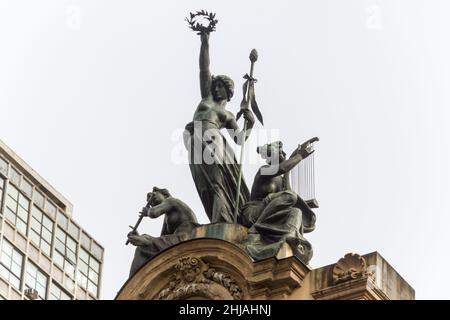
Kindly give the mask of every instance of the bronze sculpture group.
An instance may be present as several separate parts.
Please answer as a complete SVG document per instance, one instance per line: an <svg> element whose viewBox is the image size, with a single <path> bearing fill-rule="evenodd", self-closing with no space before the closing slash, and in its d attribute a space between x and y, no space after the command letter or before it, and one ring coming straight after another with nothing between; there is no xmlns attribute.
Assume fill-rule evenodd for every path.
<svg viewBox="0 0 450 320"><path fill-rule="evenodd" d="M311 145L317 138L311 139L302 144L287 158L281 142L275 142L259 147L257 151L267 163L257 171L250 193L242 175L242 169L221 130L226 129L235 143L242 146L250 135L255 122L255 115L262 124L262 117L255 100L254 89L253 66L258 57L255 49L250 55L251 65L250 75L245 75L246 82L243 87L243 98L240 110L236 116L225 107L234 94L234 82L228 76L222 75L213 76L210 70L209 37L216 25L215 14L200 11L187 18L190 27L200 35L201 43L199 64L200 68L200 84L201 100L194 113L192 121L187 124L183 135L184 143L189 155L189 167L198 193L206 213L211 223L238 223L248 228L247 251L254 260L260 260L275 255L283 243L288 243L297 257L307 264L312 256L312 247L304 237L304 233L313 231L315 226L315 214L306 202L297 194L290 189L289 172L312 153ZM128 235L128 241L137 247L130 274L131 275L147 261L165 249L187 239L188 235L199 225L193 212L184 202L171 196L167 190L155 187L148 195L147 206L143 208L138 224L143 217L155 218L165 214L163 227L160 237L152 237L148 235L139 235L136 230L136 225ZM210 21L206 27L196 22L197 17L203 17ZM237 122L242 115L245 120L242 130Z"/></svg>

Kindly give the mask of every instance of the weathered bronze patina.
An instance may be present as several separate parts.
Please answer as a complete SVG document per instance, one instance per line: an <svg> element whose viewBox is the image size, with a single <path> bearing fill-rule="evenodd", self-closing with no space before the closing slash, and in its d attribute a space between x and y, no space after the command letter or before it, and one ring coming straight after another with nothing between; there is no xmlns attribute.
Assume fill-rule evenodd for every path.
<svg viewBox="0 0 450 320"><path fill-rule="evenodd" d="M234 114L226 109L226 104L234 96L234 83L232 79L224 75L211 76L210 67L209 42L210 32L208 27L193 29L200 34L201 43L199 63L200 69L200 86L201 100L194 113L193 120L187 124L184 136L185 145L189 154L189 165L194 182L206 213L212 223L221 222L234 222L234 215L236 202L234 198L237 192L239 199L238 203L242 205L249 199L249 191L243 179L238 191L239 169L233 151L222 134L221 129L227 129L235 143L242 145L251 133L255 120L250 109L240 110L246 122L245 130L240 129Z"/></svg>
<svg viewBox="0 0 450 320"><path fill-rule="evenodd" d="M255 122L254 112L258 120L263 124L263 118L256 102L254 87L256 80L253 76L254 65L258 58L257 50L253 49L249 56L251 64L249 74L244 75L243 96L239 111L236 116L225 107L234 94L234 82L228 76L220 75L212 76L210 69L209 39L217 24L215 14L202 10L191 14L187 21L190 28L200 36L201 42L199 64L200 91L201 99L194 113L192 121L186 125L183 137L189 156L189 166L193 180L207 216L212 224L200 227L192 210L182 201L172 197L166 189L155 188L149 193L147 206L143 208L138 221L128 236L128 241L137 247L130 273L131 275L149 260L166 249L181 242L201 237L220 239L232 242L246 252L255 261L291 254L297 256L307 265L312 255L312 247L303 235L314 230L315 224L315 214L304 200L290 188L289 172L312 153L311 145L317 138L310 139L301 145L287 159L280 142L271 143L258 148L257 152L268 162L257 171L253 184L251 195L242 176L242 166L237 163L232 149L222 133L223 129L227 130L236 144L243 146L250 134ZM166 215L160 237L138 234L137 228L144 217L156 218L161 215ZM242 116L244 120L242 131L236 121ZM206 27L197 21L202 18L210 23Z"/></svg>
<svg viewBox="0 0 450 320"><path fill-rule="evenodd" d="M312 245L303 237L303 233L312 232L315 227L315 214L301 197L290 189L289 172L302 160L306 158L314 151L309 148L310 144L318 140L318 138L313 138L300 145L287 160L280 141L268 144L258 148L257 152L268 162L258 170L253 183L251 194L251 200L243 207L243 224L250 228L247 249L250 254L256 261L275 256L283 244L287 242L295 253L303 262L308 263L312 256Z"/></svg>
<svg viewBox="0 0 450 320"><path fill-rule="evenodd" d="M156 218L162 215L165 215L160 237L154 237L144 234L140 235L136 230L132 230L128 235L128 241L137 247L135 253L130 272L130 276L135 273L138 269L150 259L165 249L187 239L191 231L199 225L193 211L182 201L171 196L168 190L154 187L149 200L148 199L149 206L144 207L141 213L141 217L145 217Z"/></svg>

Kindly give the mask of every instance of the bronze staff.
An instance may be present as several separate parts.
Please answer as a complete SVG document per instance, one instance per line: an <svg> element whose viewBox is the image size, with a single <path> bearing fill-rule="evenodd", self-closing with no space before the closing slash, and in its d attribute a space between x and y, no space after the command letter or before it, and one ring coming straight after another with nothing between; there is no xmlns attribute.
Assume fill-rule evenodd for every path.
<svg viewBox="0 0 450 320"><path fill-rule="evenodd" d="M246 74L244 77L246 80L243 87L243 99L241 103L241 109L238 113L237 117L237 121L244 112L244 110L249 109L250 104L257 117L261 123L263 123L261 114L256 103L254 92L254 84L257 80L253 78L254 63L258 60L258 55L256 49L253 49L250 54L249 58L251 62L250 75ZM240 164L237 185L235 200L234 222L236 225L237 221L239 202L239 197L242 178L242 166L244 150L246 136L247 126L248 125L247 120L245 120L243 130L243 137L244 141L241 146L240 160L239 163Z"/></svg>
<svg viewBox="0 0 450 320"><path fill-rule="evenodd" d="M130 232L136 232L144 216L144 209L147 209L151 207L151 203L153 199L153 193L150 193L147 197L147 203L143 210L139 212L140 215L134 227L130 225L129 227L133 230ZM130 242L128 239L126 242L126 244L127 246Z"/></svg>

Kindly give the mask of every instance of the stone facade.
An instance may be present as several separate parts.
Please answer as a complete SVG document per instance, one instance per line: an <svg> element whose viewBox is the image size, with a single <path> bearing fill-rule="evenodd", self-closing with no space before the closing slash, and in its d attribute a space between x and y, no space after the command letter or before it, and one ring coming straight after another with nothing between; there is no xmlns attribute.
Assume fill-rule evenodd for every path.
<svg viewBox="0 0 450 320"><path fill-rule="evenodd" d="M310 268L293 255L288 246L281 248L276 257L260 261L253 261L243 248L242 242L246 237L246 229L239 225L227 224L216 224L199 227L191 239L170 248L149 261L126 282L115 299L122 300L213 299L218 300L273 300L277 299L296 300L338 300L347 299L370 300L385 300L414 299L414 291L386 261L376 252L362 256L357 254L347 254L334 264L315 269Z"/></svg>

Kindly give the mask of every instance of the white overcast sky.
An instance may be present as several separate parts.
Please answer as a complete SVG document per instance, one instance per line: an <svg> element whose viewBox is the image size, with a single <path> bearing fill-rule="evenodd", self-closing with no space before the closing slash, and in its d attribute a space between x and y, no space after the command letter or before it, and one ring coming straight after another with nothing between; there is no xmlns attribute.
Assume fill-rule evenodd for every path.
<svg viewBox="0 0 450 320"><path fill-rule="evenodd" d="M165 187L192 207L203 224L207 222L187 165L174 164L172 152L176 146L177 133L189 121L199 100L198 69L199 40L183 21L188 12L205 8L218 14L217 32L211 35L211 65L213 74L227 74L235 80L237 91L228 108L236 113L241 97L242 75L249 71L248 52L257 47L260 57L255 68L257 98L265 118L265 128L278 130L288 153L300 142L313 136L321 138L316 148L316 194L321 206L317 211L317 230L308 236L314 247L313 268L333 263L348 252L367 253L376 250L415 288L417 299L447 298L450 281L444 273L450 262L450 151L450 25L448 1L377 0L228 1L64 0L0 0L0 138L74 204L74 218L106 248L101 298L112 299L126 279L134 251L132 247L124 245L129 224L134 224L147 192L155 185ZM158 236L162 222L162 218L142 224L140 231ZM245 177L250 186L257 167L245 165Z"/></svg>

